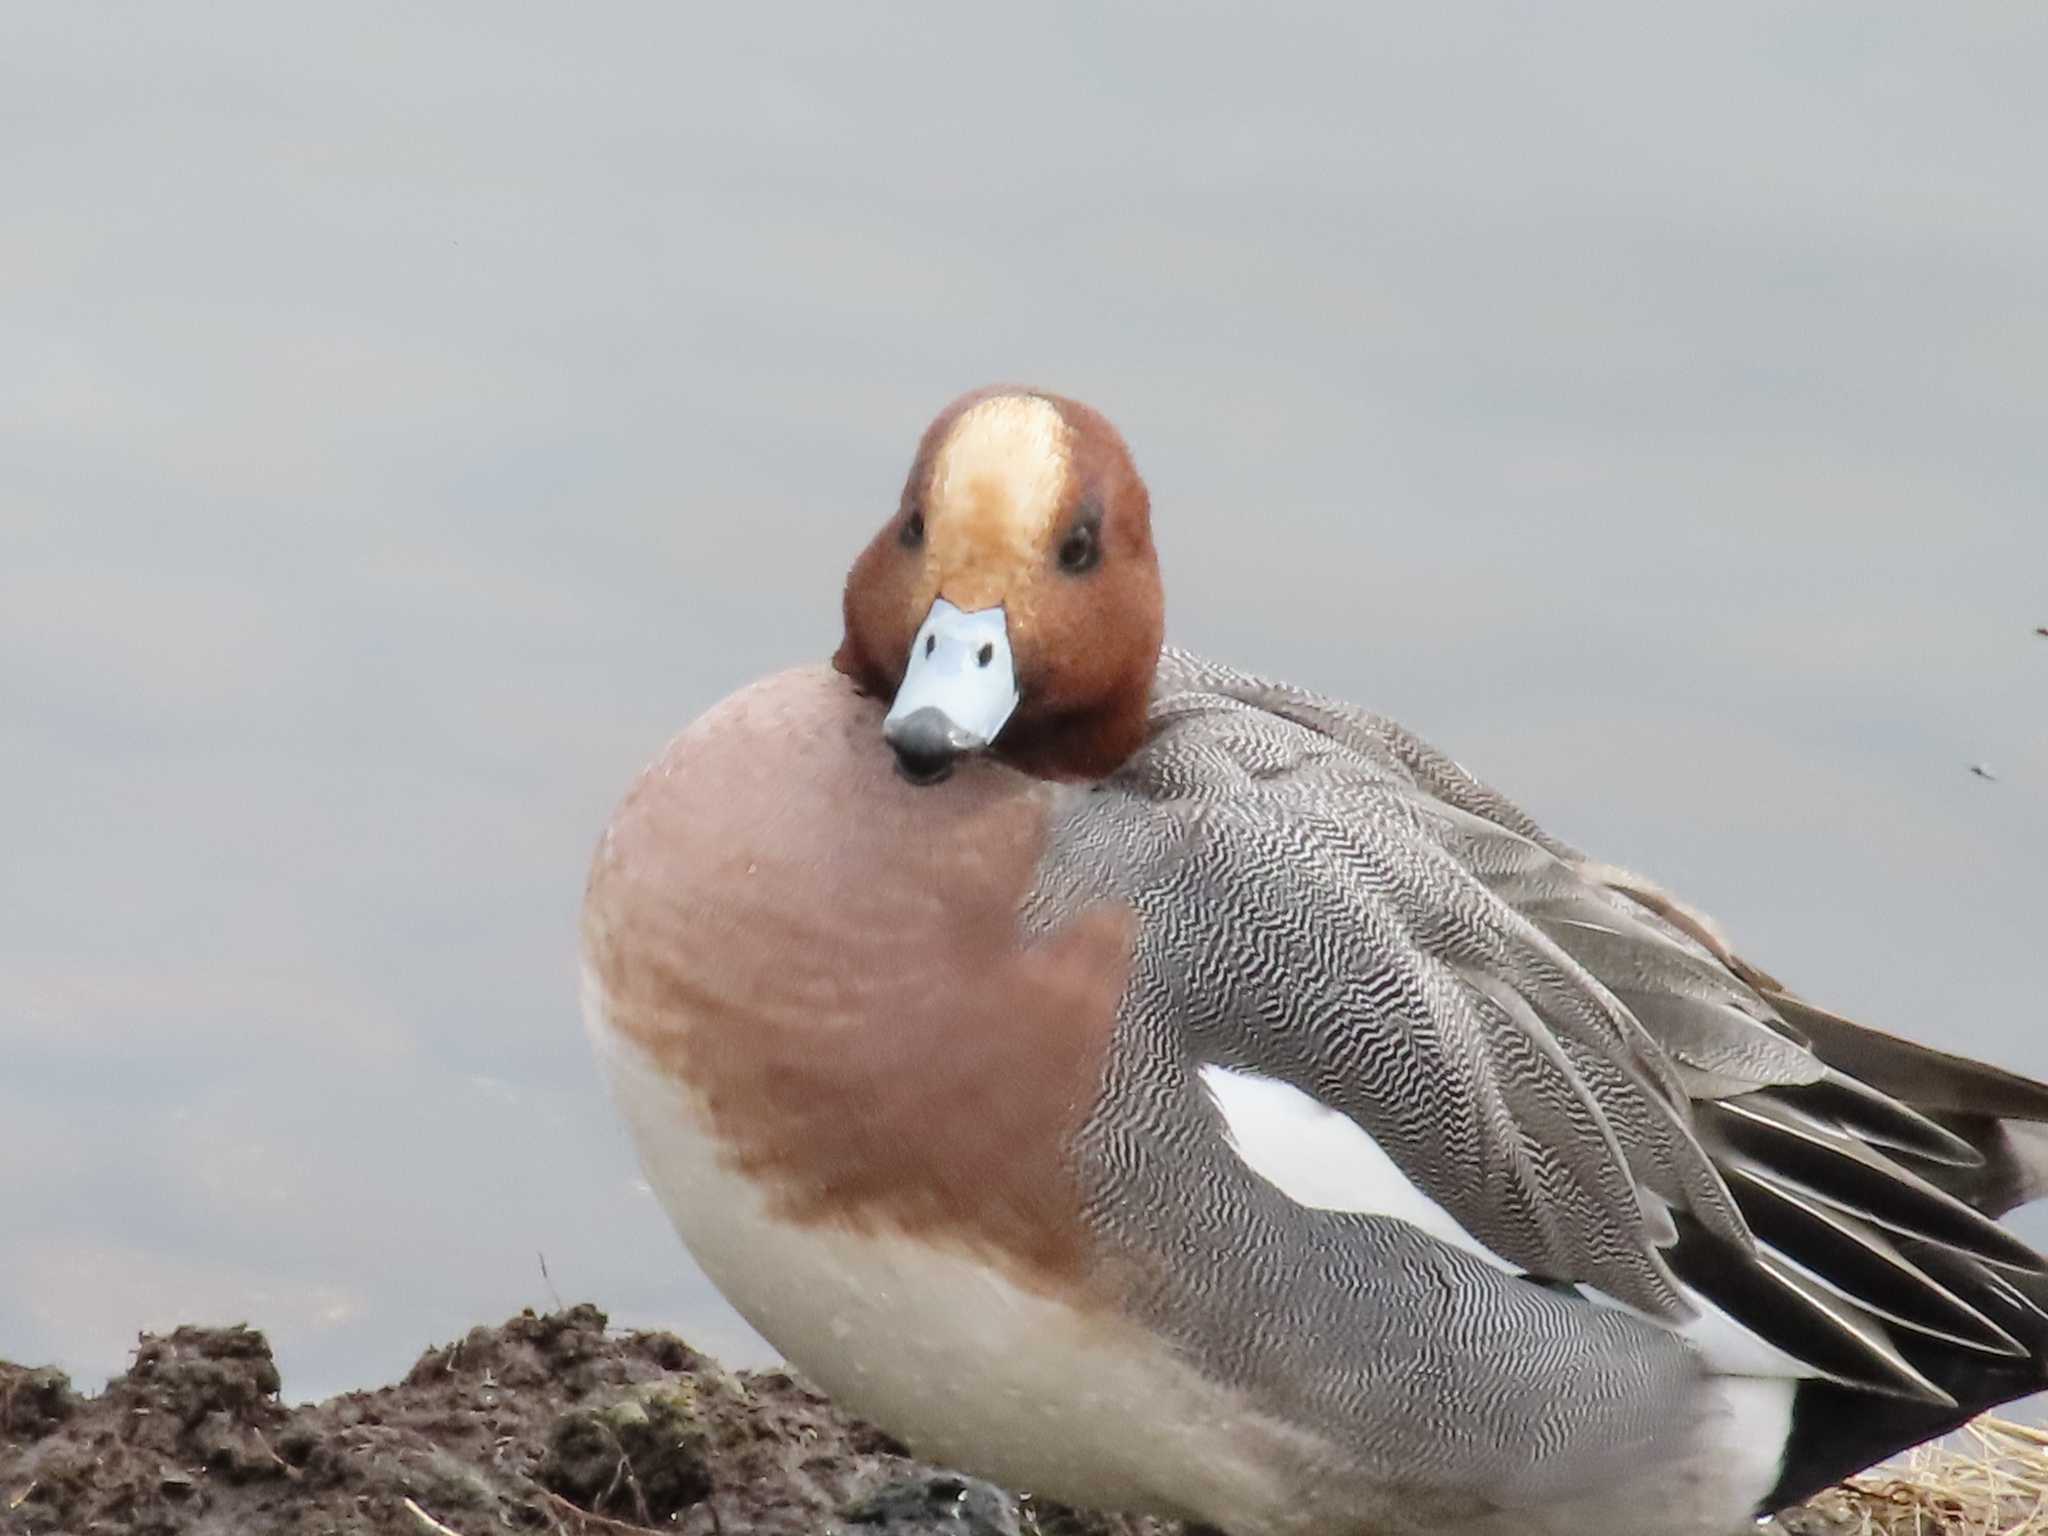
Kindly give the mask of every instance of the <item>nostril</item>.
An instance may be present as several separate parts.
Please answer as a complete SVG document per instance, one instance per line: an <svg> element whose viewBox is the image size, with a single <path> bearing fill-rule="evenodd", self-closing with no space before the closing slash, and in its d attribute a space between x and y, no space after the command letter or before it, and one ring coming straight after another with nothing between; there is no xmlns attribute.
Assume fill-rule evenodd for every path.
<svg viewBox="0 0 2048 1536"><path fill-rule="evenodd" d="M977 654L978 665L984 668L990 665L993 655L993 648L992 643L984 643L980 648Z"/></svg>
<svg viewBox="0 0 2048 1536"><path fill-rule="evenodd" d="M928 633L924 645L924 653L927 658L931 656L935 648L935 635Z"/></svg>

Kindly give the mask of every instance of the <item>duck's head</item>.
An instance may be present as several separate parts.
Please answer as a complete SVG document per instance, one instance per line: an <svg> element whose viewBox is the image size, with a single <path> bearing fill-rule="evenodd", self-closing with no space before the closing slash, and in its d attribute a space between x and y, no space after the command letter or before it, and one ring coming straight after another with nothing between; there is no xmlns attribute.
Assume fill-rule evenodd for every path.
<svg viewBox="0 0 2048 1536"><path fill-rule="evenodd" d="M986 750L1028 773L1058 779L1093 779L1110 772L1140 746L1163 633L1162 589L1150 528L1148 495L1121 437L1103 416L1078 402L1035 391L996 387L963 396L937 416L922 438L897 510L853 563L844 597L845 635L834 664L868 693L892 700L881 730L907 778L938 783L962 755Z"/></svg>

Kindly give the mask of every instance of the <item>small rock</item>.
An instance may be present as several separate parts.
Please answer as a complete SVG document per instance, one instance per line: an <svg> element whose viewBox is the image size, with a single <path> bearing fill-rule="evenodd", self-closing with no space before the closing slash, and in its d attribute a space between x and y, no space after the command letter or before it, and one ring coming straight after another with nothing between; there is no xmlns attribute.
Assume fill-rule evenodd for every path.
<svg viewBox="0 0 2048 1536"><path fill-rule="evenodd" d="M848 1506L843 1515L848 1524L898 1536L1020 1536L1021 1523L1015 1498L988 1483L958 1475L941 1473L893 1482Z"/></svg>

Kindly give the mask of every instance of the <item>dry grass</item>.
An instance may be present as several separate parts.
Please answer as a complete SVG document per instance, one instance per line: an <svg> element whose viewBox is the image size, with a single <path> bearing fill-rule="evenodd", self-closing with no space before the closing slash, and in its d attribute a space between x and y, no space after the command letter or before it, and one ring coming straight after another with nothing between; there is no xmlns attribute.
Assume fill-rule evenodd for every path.
<svg viewBox="0 0 2048 1536"><path fill-rule="evenodd" d="M2048 1536L2048 1430L1987 1416L1976 1421L1943 1444L1919 1448L1815 1499L1809 1509L1825 1517L1825 1527L1791 1522L1791 1529L1828 1530L1831 1536Z"/></svg>

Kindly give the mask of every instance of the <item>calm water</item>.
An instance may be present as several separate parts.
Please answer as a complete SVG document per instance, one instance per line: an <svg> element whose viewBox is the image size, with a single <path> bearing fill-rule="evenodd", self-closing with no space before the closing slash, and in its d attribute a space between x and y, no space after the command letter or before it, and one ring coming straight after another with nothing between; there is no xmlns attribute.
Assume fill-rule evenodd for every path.
<svg viewBox="0 0 2048 1536"><path fill-rule="evenodd" d="M2040 195L2048 16L2037 9L1580 7L1569 25L1519 9L1300 7L1253 24L1222 8L808 9L750 21L736 8L491 6L166 9L44 4L0 16L0 1126L0 1357L58 1361L88 1380L121 1366L137 1328L244 1317L272 1331L294 1396L387 1378L428 1343L559 1292L746 1359L761 1351L681 1255L602 1101L574 1011L573 925L586 854L614 797L670 731L741 681L832 648L842 567L890 505L923 421L957 389L1007 376L1076 392L1122 423L1153 485L1177 640L1366 701L1419 727L1574 840L1677 885L1795 985L1866 1019L2048 1075L2040 978L2048 831L2048 510L2048 203Z"/></svg>

